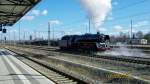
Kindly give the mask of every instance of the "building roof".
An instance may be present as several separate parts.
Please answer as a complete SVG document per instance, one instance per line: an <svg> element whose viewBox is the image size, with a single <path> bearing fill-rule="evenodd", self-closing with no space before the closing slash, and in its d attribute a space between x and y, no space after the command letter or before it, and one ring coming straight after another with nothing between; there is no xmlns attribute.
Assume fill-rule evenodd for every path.
<svg viewBox="0 0 150 84"><path fill-rule="evenodd" d="M30 10L38 3L42 0L0 0L0 25L7 26L11 26L13 25L21 18Z"/></svg>

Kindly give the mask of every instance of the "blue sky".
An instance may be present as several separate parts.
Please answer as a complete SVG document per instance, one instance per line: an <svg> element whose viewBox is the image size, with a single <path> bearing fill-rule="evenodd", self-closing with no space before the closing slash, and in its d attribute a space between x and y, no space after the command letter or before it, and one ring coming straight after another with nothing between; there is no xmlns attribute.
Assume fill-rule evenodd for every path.
<svg viewBox="0 0 150 84"><path fill-rule="evenodd" d="M14 31L18 32L19 24L20 21L22 39L23 37L23 31L27 33L24 34L28 37L30 34L40 38L42 37L45 38L47 37L47 32L46 34L47 29L47 25L50 20L52 22L51 27L51 31L52 31L56 32L54 33L54 37L58 38L59 37L66 34L82 34L87 32L87 24L88 20L86 11L82 8L78 0L43 0L27 14L17 23L12 27L10 27L10 32ZM112 9L108 15L104 23L101 27L100 32L107 34L111 34L115 35L120 33L118 32L123 32L127 33L130 32L130 21L133 20L133 32L142 31L146 33L146 32L150 31L149 26L150 28L150 11L149 13L150 7L150 0L112 0ZM91 29L91 33L96 33L96 29L92 27ZM33 34L37 33L36 34L36 35ZM53 35L53 34L51 35L52 37Z"/></svg>

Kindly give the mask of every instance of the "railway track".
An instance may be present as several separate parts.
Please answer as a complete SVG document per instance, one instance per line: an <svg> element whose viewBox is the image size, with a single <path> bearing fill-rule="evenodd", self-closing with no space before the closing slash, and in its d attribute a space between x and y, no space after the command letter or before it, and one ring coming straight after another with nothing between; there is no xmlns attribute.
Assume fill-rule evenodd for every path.
<svg viewBox="0 0 150 84"><path fill-rule="evenodd" d="M146 65L150 65L150 58L134 57L130 57L122 56L108 56L104 55L104 56L95 55L95 57L100 58L112 60L121 61L131 63L142 64Z"/></svg>
<svg viewBox="0 0 150 84"><path fill-rule="evenodd" d="M34 48L35 49L48 50L46 51L51 50L58 50L60 48L58 47L53 47L41 46L28 45L20 45L19 47Z"/></svg>
<svg viewBox="0 0 150 84"><path fill-rule="evenodd" d="M50 65L41 60L30 57L27 56L22 54L23 53L17 52L18 53L14 56L26 64L34 69L48 78L57 84L87 84L87 83L79 79L73 77L61 72L54 68L50 67ZM9 54L11 53L5 52L3 53L5 54ZM13 50L12 52L14 52Z"/></svg>
<svg viewBox="0 0 150 84"><path fill-rule="evenodd" d="M90 55L88 54L84 54L80 56L87 56L87 55L91 57L99 58L113 60L126 62L131 63L142 64L146 65L150 65L150 58L147 58L135 56L130 57L132 56L122 56L124 55L120 56L106 55L91 54ZM26 48L39 49L39 50L52 51L54 52L60 48L55 47L57 48L53 47L51 48L39 46L26 46ZM73 54L75 53L71 51L69 52L60 52L59 50L59 55L60 53L67 54ZM79 52L78 54L80 54Z"/></svg>
<svg viewBox="0 0 150 84"><path fill-rule="evenodd" d="M109 61L109 60L104 58L104 59L99 59L100 61L99 62L101 62L102 61L102 64L104 63L105 64L105 60L107 61L106 63L108 63L108 64L106 64L106 66L109 65L109 63L111 63L111 65L113 65L113 66L118 66L119 65L120 66L120 65L127 68L127 67L130 68L131 70L134 70L136 72L136 68L137 70L139 69L140 70L142 68L144 69L145 68L146 69L146 67L144 67L144 66L147 66L147 69L149 65L147 66L147 65L142 65L141 64L139 65L138 64L137 65L133 63L125 63L125 62L120 63L119 61L118 62L114 60L114 61L113 60L110 60L110 62ZM80 58L83 59L86 59L82 61L88 60L88 58L90 58L89 61L91 60L92 61L93 60L93 62L92 62L93 64L91 64L93 66L94 65L94 66L97 66L97 65L94 64L93 62L94 62L94 59L95 59L95 61L97 61L98 62L98 59L94 57L94 58L93 57L92 58L91 57L87 57L87 56L81 56L81 57L77 57L81 55L78 55L76 56L76 55L72 55L75 56L76 58L73 58L73 59L79 58L79 59L76 60L80 60ZM55 58L56 57L58 60L63 60L63 59L65 60L63 57L63 56L66 56L65 54L62 54L61 52L60 57L58 53L57 55L54 56L50 56L50 57L54 57ZM66 60L67 62L73 62L73 63L76 63L75 61L72 60L69 60L67 61L67 59ZM35 49L33 49L33 53L37 51L40 51L40 50L35 50ZM45 57L46 59L49 59L49 57ZM24 50L23 48L19 48L21 50L23 49ZM68 56L67 58L68 58L69 56L71 56L71 55L67 55ZM25 54L26 52L23 51ZM20 51L17 49L17 51ZM43 63L43 64L46 64L46 63ZM81 62L79 61L77 62L78 63L78 62ZM52 52L50 51L50 53ZM38 58L41 59L41 58ZM81 64L83 63L84 64L83 62ZM85 64L86 64L86 61ZM131 73L134 74L134 73ZM30 52L30 50L29 51ZM61 56L61 55L63 55ZM61 63L59 62L59 63ZM122 63L124 63L122 64ZM102 65L100 64L100 65ZM139 71L139 72L141 72ZM13 49L12 50L13 50ZM27 49L28 50L28 49ZM32 49L31 49L32 50ZM15 50L16 51L16 50ZM35 50L35 51L34 50ZM27 52L28 52L28 51ZM32 52L31 52L32 53ZM47 55L48 56L48 55ZM57 58L58 57L58 58ZM54 61L55 62L55 61ZM95 62L96 63L96 62ZM98 63L99 64L99 63ZM119 64L118 64L119 63ZM87 65L88 66L88 65ZM99 66L99 65L98 66ZM68 66L69 67L69 66ZM142 67L143 66L143 67ZM119 68L119 67L118 67ZM132 68L132 69L131 69ZM117 70L118 71L118 70ZM135 75L136 75L136 74ZM141 75L142 75L142 74Z"/></svg>

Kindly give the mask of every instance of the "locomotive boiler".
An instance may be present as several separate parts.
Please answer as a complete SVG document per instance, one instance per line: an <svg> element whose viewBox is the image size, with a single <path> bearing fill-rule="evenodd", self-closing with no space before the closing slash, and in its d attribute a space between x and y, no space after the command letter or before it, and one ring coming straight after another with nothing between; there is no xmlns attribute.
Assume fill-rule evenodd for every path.
<svg viewBox="0 0 150 84"><path fill-rule="evenodd" d="M76 35L69 35L63 36L59 42L59 45L60 49L64 50L68 49L77 50L92 51L105 51L110 49L110 48L107 43L108 43L110 39L109 35L106 35L98 33L96 34L92 34Z"/></svg>

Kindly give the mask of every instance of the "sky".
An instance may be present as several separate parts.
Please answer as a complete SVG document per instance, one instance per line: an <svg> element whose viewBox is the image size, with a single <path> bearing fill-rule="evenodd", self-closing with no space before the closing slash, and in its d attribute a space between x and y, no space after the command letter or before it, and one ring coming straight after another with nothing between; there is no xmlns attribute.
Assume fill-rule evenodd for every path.
<svg viewBox="0 0 150 84"><path fill-rule="evenodd" d="M89 31L88 26L88 22L89 20L87 11L85 11L84 7L81 5L79 0L43 0L28 13L18 22L13 26L12 27L8 27L9 29L7 36L9 36L10 39L18 36L19 26L20 24L21 38L23 39L27 39L31 35L38 38L47 38L48 22L50 22L51 26L51 38L58 38L64 35L71 34L81 34L88 33ZM121 32L128 33L130 32L131 21L132 19L133 25L133 32L141 31L145 33L149 32L150 30L150 5L150 0L112 0L111 3L112 6L110 11L107 14L105 19L101 25L98 30L102 33L112 35L117 35ZM95 28L94 24L91 23L91 27L90 32L92 33L96 33L97 29Z"/></svg>

